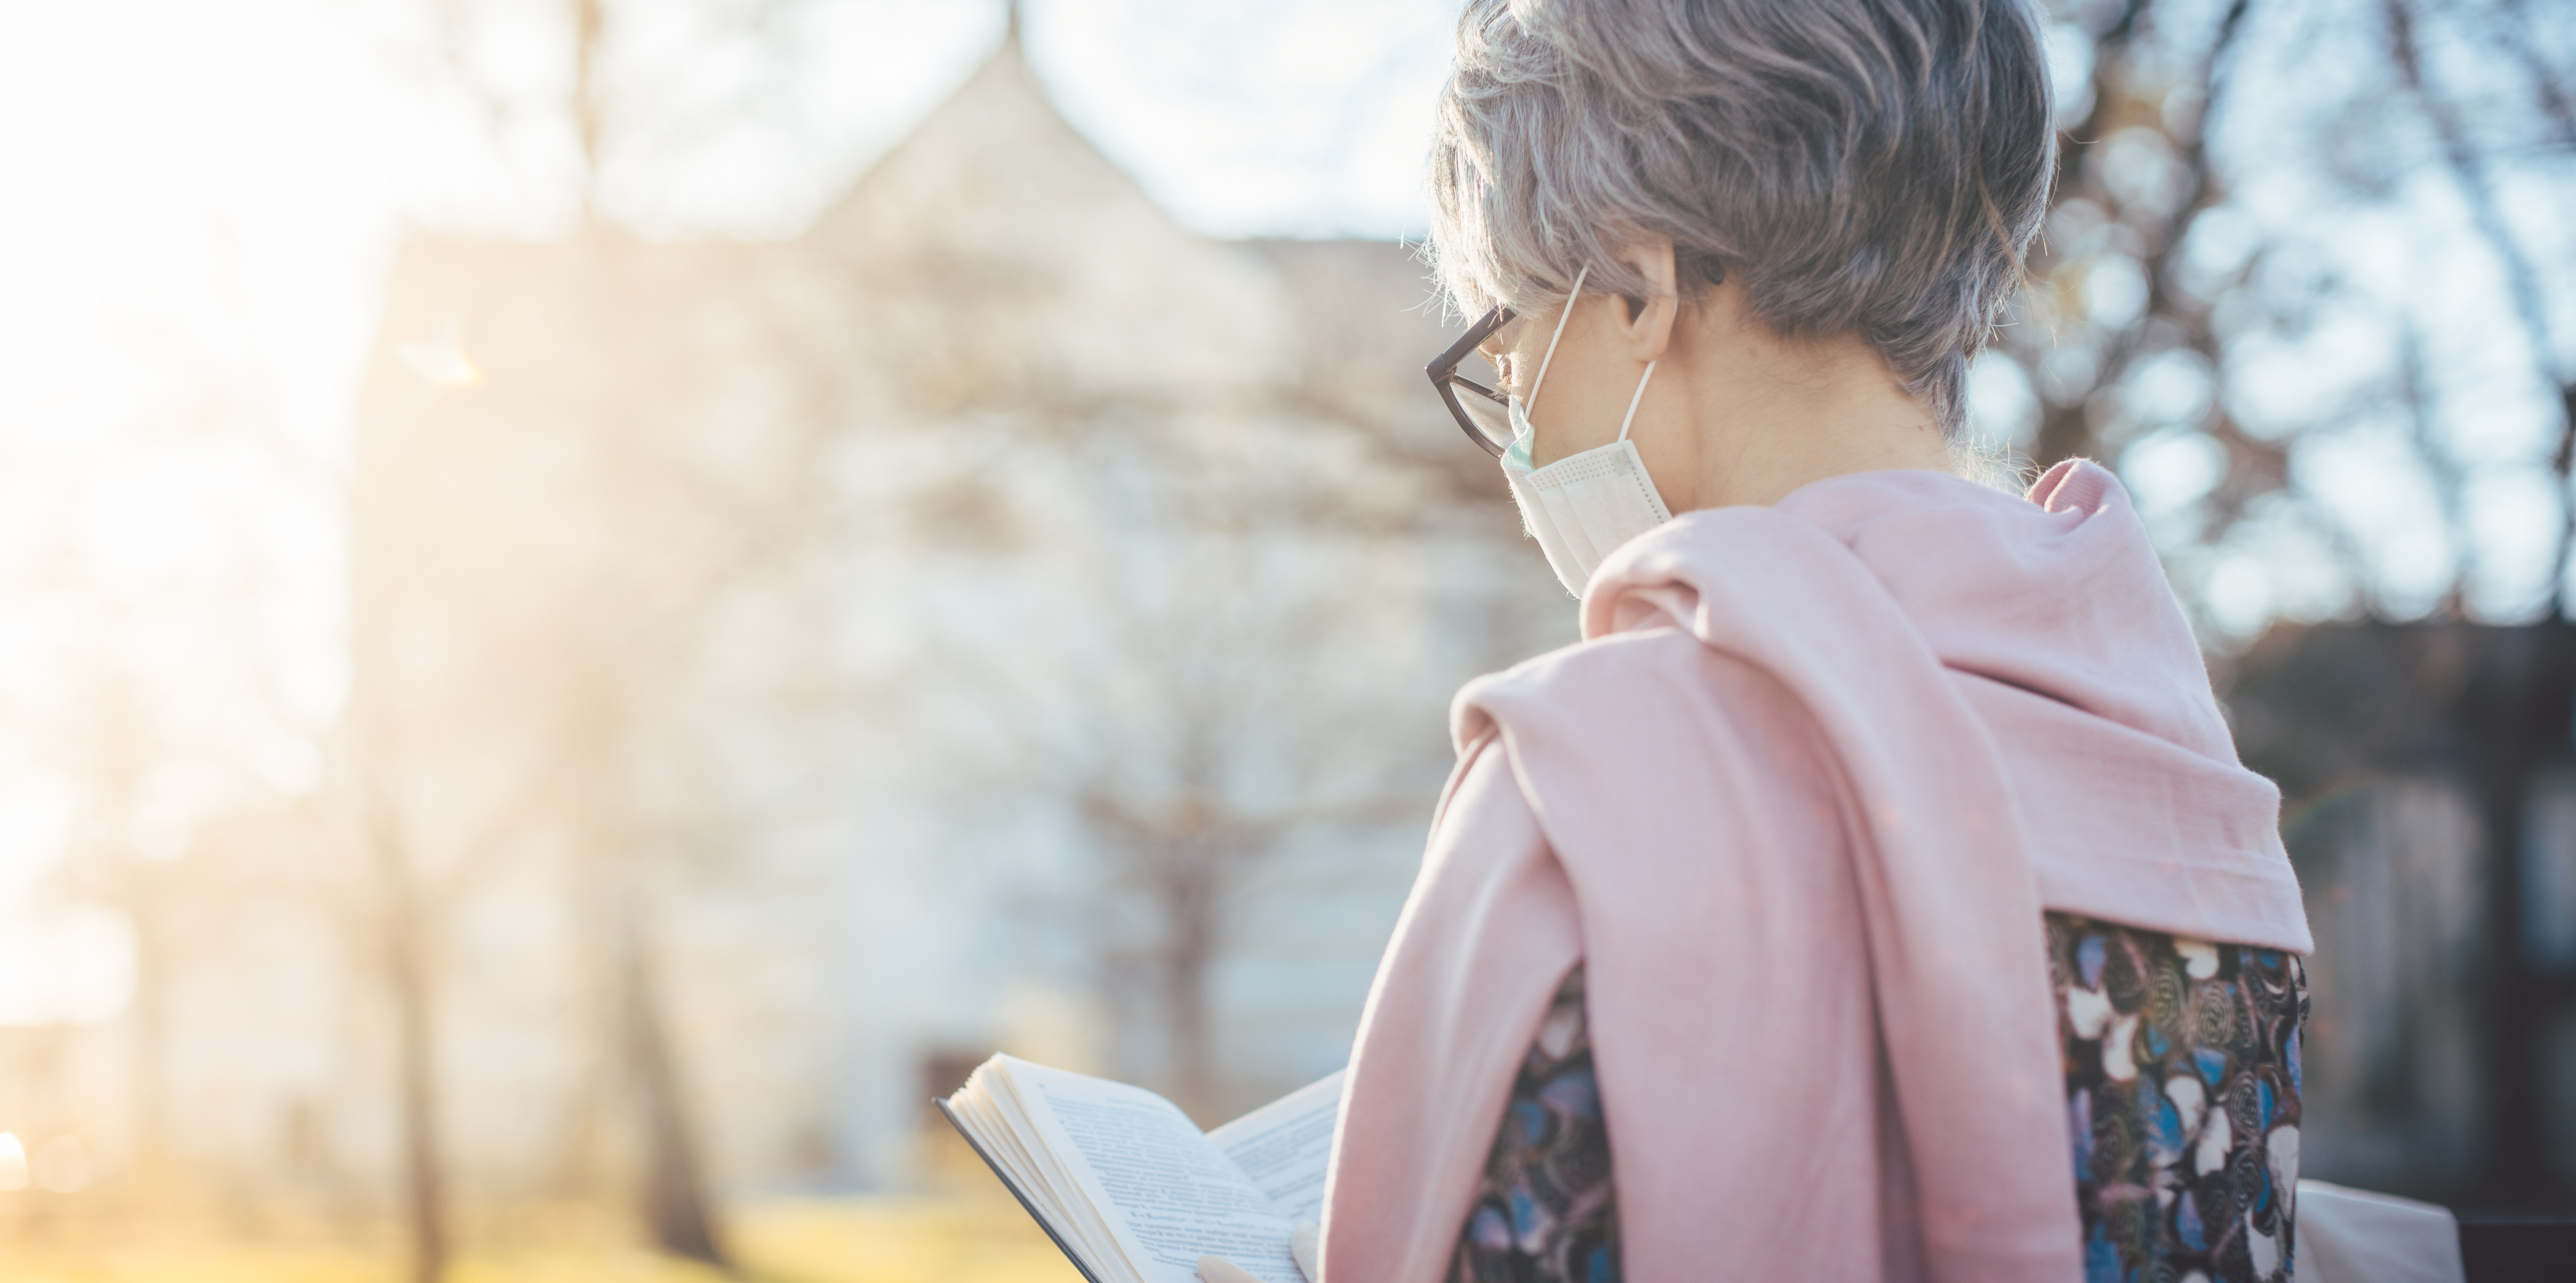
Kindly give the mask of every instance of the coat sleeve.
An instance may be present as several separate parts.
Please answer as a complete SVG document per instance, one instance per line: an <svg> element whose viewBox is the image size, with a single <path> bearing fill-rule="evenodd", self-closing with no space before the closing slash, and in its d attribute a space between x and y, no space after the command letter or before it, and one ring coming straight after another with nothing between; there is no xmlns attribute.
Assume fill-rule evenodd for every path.
<svg viewBox="0 0 2576 1283"><path fill-rule="evenodd" d="M1445 1274L1519 1062L1560 979L1583 954L1573 890L1545 840L1498 738L1490 735L1464 753L1434 825L1421 871L1381 964L1362 1021L1328 1178L1320 1260L1325 1277L1383 1283L1437 1283Z"/></svg>

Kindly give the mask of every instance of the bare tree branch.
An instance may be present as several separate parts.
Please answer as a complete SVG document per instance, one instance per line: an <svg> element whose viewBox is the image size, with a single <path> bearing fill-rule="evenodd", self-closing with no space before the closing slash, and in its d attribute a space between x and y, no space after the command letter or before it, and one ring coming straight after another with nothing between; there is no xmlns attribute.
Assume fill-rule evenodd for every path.
<svg viewBox="0 0 2576 1283"><path fill-rule="evenodd" d="M2560 405L2559 442L2551 459L2562 516L2553 549L2548 611L2553 618L2565 614L2571 552L2576 550L2576 491L2570 490L2571 465L2576 465L2576 378L2562 372L2537 267L2505 220L2483 162L2455 105L2434 83L2424 64L2418 7L2412 0L2383 0L2391 60L2431 124L2443 159L2468 208L2474 226L2497 260L2529 346L2535 374L2558 393ZM2537 76L2551 96L2557 93L2552 76Z"/></svg>

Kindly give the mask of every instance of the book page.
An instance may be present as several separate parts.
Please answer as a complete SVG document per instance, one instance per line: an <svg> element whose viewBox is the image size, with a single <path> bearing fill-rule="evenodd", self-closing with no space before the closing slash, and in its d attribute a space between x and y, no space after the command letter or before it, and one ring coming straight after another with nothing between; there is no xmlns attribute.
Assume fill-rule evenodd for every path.
<svg viewBox="0 0 2576 1283"><path fill-rule="evenodd" d="M1333 1138L1343 1091L1344 1071L1340 1071L1207 1133L1207 1139L1236 1163L1260 1190L1291 1222L1319 1221Z"/></svg>
<svg viewBox="0 0 2576 1283"><path fill-rule="evenodd" d="M1058 1153L1120 1242L1123 1253L1146 1283L1196 1283L1200 1255L1221 1255L1268 1283L1304 1283L1288 1249L1293 1223L1172 1103L1144 1089L1008 1059L1007 1079L1044 1135L1045 1147Z"/></svg>
<svg viewBox="0 0 2576 1283"><path fill-rule="evenodd" d="M952 1115L979 1145L999 1175L1089 1276L1107 1283L1138 1283L1124 1251L1093 1199L1085 1195L1070 1170L1040 1144L1041 1129L1031 1120L1001 1067L989 1061L949 1101Z"/></svg>

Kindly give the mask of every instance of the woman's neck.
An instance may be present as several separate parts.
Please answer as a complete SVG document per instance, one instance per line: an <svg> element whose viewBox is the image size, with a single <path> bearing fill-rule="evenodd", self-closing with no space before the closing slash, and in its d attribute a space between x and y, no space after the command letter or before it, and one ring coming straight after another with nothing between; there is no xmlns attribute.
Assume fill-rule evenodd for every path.
<svg viewBox="0 0 2576 1283"><path fill-rule="evenodd" d="M1767 505L1814 481L1850 473L1887 469L1951 470L1950 449L1930 409L1906 394L1877 352L1857 336L1789 341L1709 308L1685 308L1654 380L1672 379L1665 402L1676 421L1651 425L1675 447L1669 468L1654 468L1671 511L1753 504ZM1648 430L1641 408L1638 436Z"/></svg>
<svg viewBox="0 0 2576 1283"><path fill-rule="evenodd" d="M1930 408L1907 394L1875 350L1857 335L1787 340L1747 317L1738 286L1725 281L1684 302L1668 294L1636 308L1614 294L1586 293L1573 300L1560 326L1538 316L1513 331L1501 356L1506 387L1526 397L1537 435L1531 457L1536 467L1616 441L1632 400L1636 408L1629 435L1670 512L1770 503L1811 482L1848 473L1887 469L1952 470L1949 448ZM1669 288L1671 251L1660 243L1637 264ZM1519 376L1545 363L1544 383L1525 389Z"/></svg>

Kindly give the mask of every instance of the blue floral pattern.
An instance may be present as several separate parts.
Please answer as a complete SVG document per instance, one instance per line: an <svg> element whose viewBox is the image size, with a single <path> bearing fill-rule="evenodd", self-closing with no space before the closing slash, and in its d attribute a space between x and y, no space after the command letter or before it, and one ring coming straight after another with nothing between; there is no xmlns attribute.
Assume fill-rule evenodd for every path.
<svg viewBox="0 0 2576 1283"><path fill-rule="evenodd" d="M2282 951L2209 943L2051 912L2046 923L2088 1283L2287 1283L2295 1247L2292 1216L2300 1115L2300 1031L2308 1007L2301 961ZM1622 1273L1610 1154L1585 1023L1583 967L1566 975L1521 1066L1449 1271L1449 1283L1616 1283Z"/></svg>
<svg viewBox="0 0 2576 1283"><path fill-rule="evenodd" d="M1609 1148L1592 1061L1584 1010L1584 969L1579 963L1563 980L1517 1075L1505 1114L1449 1271L1450 1283L1533 1283L1538 1280L1615 1283L1621 1276Z"/></svg>
<svg viewBox="0 0 2576 1283"><path fill-rule="evenodd" d="M2305 976L2299 959L2282 951L2204 942L2052 913L2047 924L2088 1283L2159 1279L2236 1283L2290 1279L2295 1246L2293 1207L2299 1155L2300 1031L2306 1012Z"/></svg>

